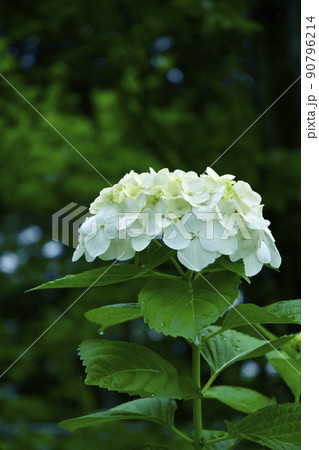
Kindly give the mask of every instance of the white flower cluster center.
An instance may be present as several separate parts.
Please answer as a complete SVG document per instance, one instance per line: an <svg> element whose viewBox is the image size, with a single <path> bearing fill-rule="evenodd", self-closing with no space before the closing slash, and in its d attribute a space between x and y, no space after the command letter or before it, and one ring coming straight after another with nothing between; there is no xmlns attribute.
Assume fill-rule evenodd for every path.
<svg viewBox="0 0 319 450"><path fill-rule="evenodd" d="M281 265L281 257L275 245L275 241L269 229L270 222L262 217L261 196L252 190L249 184L243 181L234 181L235 176L229 175L219 176L213 169L207 168L205 174L199 176L194 172L185 172L179 169L172 172L165 168L158 172L152 171L139 174L133 171L125 175L118 184L102 190L90 208L91 217L87 218L79 230L79 244L73 256L74 262L84 254L87 261L93 261L97 256L103 260L126 260L132 258L136 252L144 250L153 239L161 239L168 247L177 250L177 257L182 264L191 270L200 271L222 255L228 255L232 262L243 259L247 276L252 276L258 273L265 263L277 268Z"/></svg>

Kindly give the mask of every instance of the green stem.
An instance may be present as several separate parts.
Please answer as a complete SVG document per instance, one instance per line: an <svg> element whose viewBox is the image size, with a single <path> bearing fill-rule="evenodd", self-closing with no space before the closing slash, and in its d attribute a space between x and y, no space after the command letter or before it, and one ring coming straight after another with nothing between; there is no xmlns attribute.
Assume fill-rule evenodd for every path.
<svg viewBox="0 0 319 450"><path fill-rule="evenodd" d="M139 262L140 256L138 252L135 254L134 260L134 264L137 266L139 266Z"/></svg>
<svg viewBox="0 0 319 450"><path fill-rule="evenodd" d="M229 439L229 436L225 435L227 436L223 436L219 438L213 439L208 441L207 440L205 444L208 445L206 444L211 444L223 441Z"/></svg>
<svg viewBox="0 0 319 450"><path fill-rule="evenodd" d="M202 341L206 341L214 337L220 333L223 332L223 329L221 328L216 331L217 332L212 333L209 335L202 337Z"/></svg>
<svg viewBox="0 0 319 450"><path fill-rule="evenodd" d="M193 273L195 273L191 270L187 270L186 276L188 280L188 281L192 281Z"/></svg>
<svg viewBox="0 0 319 450"><path fill-rule="evenodd" d="M170 260L174 266L176 268L178 272L183 278L184 279L186 274L184 272L177 261L176 260L173 256L170 259ZM161 243L157 240L155 239L154 241L158 247L162 247Z"/></svg>
<svg viewBox="0 0 319 450"><path fill-rule="evenodd" d="M271 340L276 338L277 336L272 333L266 328L262 325L258 324L255 324L256 329L268 339Z"/></svg>
<svg viewBox="0 0 319 450"><path fill-rule="evenodd" d="M155 271L156 270L152 270L148 272L150 273L157 277L160 277L174 280L179 279L179 277L174 275L167 274ZM137 276L136 278L138 278Z"/></svg>
<svg viewBox="0 0 319 450"><path fill-rule="evenodd" d="M163 247L160 242L156 239L153 240L153 241L157 246L161 248L162 247Z"/></svg>
<svg viewBox="0 0 319 450"><path fill-rule="evenodd" d="M203 396L207 390L211 385L214 381L218 374L213 374L203 388L201 392Z"/></svg>
<svg viewBox="0 0 319 450"><path fill-rule="evenodd" d="M175 259L174 257L171 257L170 260L179 273L182 277L184 279L186 274L184 272L181 268L179 264Z"/></svg>
<svg viewBox="0 0 319 450"><path fill-rule="evenodd" d="M181 431L174 427L173 427L170 429L182 438L187 441L191 443L195 442L190 438L183 433Z"/></svg>
<svg viewBox="0 0 319 450"><path fill-rule="evenodd" d="M193 399L193 411L194 433L194 445L196 450L201 450L203 445L203 438L202 415L202 402L201 398ZM192 349L192 368L193 380L197 387L201 390L200 371L200 360L201 356L200 352L200 348L193 344Z"/></svg>

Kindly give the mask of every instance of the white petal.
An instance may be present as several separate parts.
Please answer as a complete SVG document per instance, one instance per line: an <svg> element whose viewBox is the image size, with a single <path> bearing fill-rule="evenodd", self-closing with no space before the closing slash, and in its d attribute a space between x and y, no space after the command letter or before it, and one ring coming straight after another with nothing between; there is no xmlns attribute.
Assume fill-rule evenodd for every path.
<svg viewBox="0 0 319 450"><path fill-rule="evenodd" d="M270 262L271 258L270 252L268 247L265 242L261 241L260 244L257 249L257 257L261 263L266 264L267 264Z"/></svg>
<svg viewBox="0 0 319 450"><path fill-rule="evenodd" d="M270 265L276 268L279 268L281 264L282 260L279 252L277 248L274 243L270 243L268 244L269 246L271 258L270 261Z"/></svg>
<svg viewBox="0 0 319 450"><path fill-rule="evenodd" d="M220 239L210 239L200 236L199 235L199 240L201 245L203 249L207 251L212 252L219 250L223 245L223 241Z"/></svg>
<svg viewBox="0 0 319 450"><path fill-rule="evenodd" d="M187 248L189 244L191 239L191 238L190 234L188 239L182 235L182 234L176 227L172 226L171 225L165 232L163 236L163 242L169 247L176 250Z"/></svg>
<svg viewBox="0 0 319 450"><path fill-rule="evenodd" d="M78 260L84 253L85 252L85 248L83 244L79 244L73 254L72 258L72 262L74 262Z"/></svg>
<svg viewBox="0 0 319 450"><path fill-rule="evenodd" d="M208 200L209 196L209 193L206 191L203 192L199 194L188 194L182 193L183 198L191 205L195 207L202 203L203 203Z"/></svg>
<svg viewBox="0 0 319 450"><path fill-rule="evenodd" d="M223 226L216 220L206 221L205 227L198 235L202 246L204 250L211 251L216 251L220 249L225 243L225 239L222 239L224 231Z"/></svg>
<svg viewBox="0 0 319 450"><path fill-rule="evenodd" d="M139 213L137 212L122 212L121 214L120 212L118 223L118 229L120 230L124 230L129 227L138 219Z"/></svg>
<svg viewBox="0 0 319 450"><path fill-rule="evenodd" d="M224 255L229 255L233 254L237 251L238 245L237 238L235 237L228 237L224 242L223 246L219 249L219 252Z"/></svg>
<svg viewBox="0 0 319 450"><path fill-rule="evenodd" d="M85 238L84 243L86 249L91 256L95 258L96 257L104 253L108 248L110 244L110 240L106 238L103 229L100 228L94 236L89 235Z"/></svg>
<svg viewBox="0 0 319 450"><path fill-rule="evenodd" d="M103 254L99 256L100 259L105 260L117 259L121 261L124 260L130 259L135 255L135 251L132 247L130 239L116 239L112 240L110 245L107 251Z"/></svg>
<svg viewBox="0 0 319 450"><path fill-rule="evenodd" d="M245 221L248 226L253 229L264 229L269 225L269 221L267 221L261 216L254 214L252 208L248 213L244 214L241 214L241 215Z"/></svg>
<svg viewBox="0 0 319 450"><path fill-rule="evenodd" d="M184 223L184 227L187 231L188 232L195 234L197 234L199 232L204 232L204 231L206 228L206 224L202 221L197 218L195 214L191 213L190 214L187 220L182 223Z"/></svg>
<svg viewBox="0 0 319 450"><path fill-rule="evenodd" d="M229 257L230 261L235 262L236 262L242 258L242 257L238 252L234 252L236 253L234 254L229 255Z"/></svg>
<svg viewBox="0 0 319 450"><path fill-rule="evenodd" d="M150 244L151 238L148 236L144 234L142 234L141 236L135 237L132 238L132 246L135 251L139 252L143 250Z"/></svg>
<svg viewBox="0 0 319 450"><path fill-rule="evenodd" d="M81 225L80 230L82 234L87 235L88 235L92 233L94 234L98 230L98 226L96 218L96 216L94 216L86 219L84 223Z"/></svg>
<svg viewBox="0 0 319 450"><path fill-rule="evenodd" d="M234 186L234 190L239 199L243 202L246 206L251 207L258 205L261 201L261 197L257 192L253 191L248 183L242 181L238 181Z"/></svg>
<svg viewBox="0 0 319 450"><path fill-rule="evenodd" d="M218 204L218 206L223 213L225 215L229 215L236 211L236 202L232 199L226 199L224 200L220 200Z"/></svg>
<svg viewBox="0 0 319 450"><path fill-rule="evenodd" d="M274 248L270 250L271 256L270 264L272 267L279 268L281 264L282 260L282 259L278 250L274 245Z"/></svg>
<svg viewBox="0 0 319 450"><path fill-rule="evenodd" d="M206 168L206 172L213 180L217 181L219 179L219 175L210 167L208 167Z"/></svg>
<svg viewBox="0 0 319 450"><path fill-rule="evenodd" d="M200 207L195 207L192 209L192 213L200 220L210 220L211 218L212 209L207 206L198 206Z"/></svg>
<svg viewBox="0 0 319 450"><path fill-rule="evenodd" d="M99 258L106 261L107 260L112 260L117 258L117 252L116 239L115 239L113 240L112 240L109 247L105 253L101 255L99 255Z"/></svg>
<svg viewBox="0 0 319 450"><path fill-rule="evenodd" d="M223 191L219 191L215 193L213 193L211 194L208 202L209 207L214 207L221 199L223 195Z"/></svg>
<svg viewBox="0 0 319 450"><path fill-rule="evenodd" d="M186 267L191 270L200 272L204 267L214 262L217 256L215 252L209 252L203 249L198 239L194 238L191 242L189 246L185 249L180 250L177 252L177 256L180 262Z"/></svg>
<svg viewBox="0 0 319 450"><path fill-rule="evenodd" d="M87 262L91 262L95 260L95 257L92 257L87 251L86 249L85 252L85 258Z"/></svg>
<svg viewBox="0 0 319 450"><path fill-rule="evenodd" d="M115 220L113 223L105 223L103 228L105 237L108 239L113 239L117 237L118 237L119 232L118 229L118 224Z"/></svg>
<svg viewBox="0 0 319 450"><path fill-rule="evenodd" d="M244 256L243 261L244 261L245 271L247 276L253 276L260 272L264 264L260 262L257 257L255 251L253 251Z"/></svg>
<svg viewBox="0 0 319 450"><path fill-rule="evenodd" d="M282 260L279 252L275 244L275 241L269 229L266 229L264 234L267 245L270 251L270 255L271 257L270 261L270 265L276 268L279 268L281 264Z"/></svg>
<svg viewBox="0 0 319 450"><path fill-rule="evenodd" d="M120 262L121 261L127 260L133 258L135 254L135 250L133 248L130 240L128 239L124 239L126 240L117 240L115 241L117 246L117 258Z"/></svg>
<svg viewBox="0 0 319 450"><path fill-rule="evenodd" d="M107 204L100 208L100 209L97 215L101 217L104 223L105 222L110 223L114 222L118 222L118 220L119 212L115 206Z"/></svg>

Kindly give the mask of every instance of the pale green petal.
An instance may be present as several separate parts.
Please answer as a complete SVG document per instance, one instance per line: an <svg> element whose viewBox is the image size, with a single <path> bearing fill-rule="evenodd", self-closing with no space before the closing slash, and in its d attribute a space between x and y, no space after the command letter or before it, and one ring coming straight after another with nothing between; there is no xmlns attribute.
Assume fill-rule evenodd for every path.
<svg viewBox="0 0 319 450"><path fill-rule="evenodd" d="M84 253L85 252L85 248L83 244L79 244L73 254L72 258L72 262L74 262L78 260Z"/></svg>
<svg viewBox="0 0 319 450"><path fill-rule="evenodd" d="M137 237L133 237L131 243L132 241L132 246L135 251L139 252L143 250L150 244L151 238L148 236L144 234L141 235Z"/></svg>
<svg viewBox="0 0 319 450"><path fill-rule="evenodd" d="M217 256L215 252L209 252L203 249L198 239L194 238L190 243L188 247L177 252L177 256L180 262L186 267L191 270L200 272L204 267L214 262Z"/></svg>
<svg viewBox="0 0 319 450"><path fill-rule="evenodd" d="M262 263L266 264L270 262L271 258L270 252L268 247L265 242L261 241L260 244L257 249L257 257L261 263Z"/></svg>
<svg viewBox="0 0 319 450"><path fill-rule="evenodd" d="M84 240L84 244L87 251L94 258L106 252L110 244L110 240L105 237L104 230L100 228L93 236L88 235Z"/></svg>
<svg viewBox="0 0 319 450"><path fill-rule="evenodd" d="M252 190L249 184L243 181L238 181L234 186L234 191L238 197L246 206L251 207L258 205L261 201L261 196L257 193Z"/></svg>
<svg viewBox="0 0 319 450"><path fill-rule="evenodd" d="M163 242L169 247L173 249L178 250L186 248L189 244L190 243L191 235L188 234L188 238L183 236L181 232L174 226L170 226L165 232L163 236Z"/></svg>
<svg viewBox="0 0 319 450"><path fill-rule="evenodd" d="M262 270L263 263L261 263L258 259L256 255L256 251L251 251L251 252L244 256L243 258L245 269L245 271L247 276L253 276L260 272L261 268Z"/></svg>
<svg viewBox="0 0 319 450"><path fill-rule="evenodd" d="M238 242L236 238L231 236L232 237L229 237L225 240L223 245L219 250L220 253L224 255L230 255L235 253L238 247Z"/></svg>

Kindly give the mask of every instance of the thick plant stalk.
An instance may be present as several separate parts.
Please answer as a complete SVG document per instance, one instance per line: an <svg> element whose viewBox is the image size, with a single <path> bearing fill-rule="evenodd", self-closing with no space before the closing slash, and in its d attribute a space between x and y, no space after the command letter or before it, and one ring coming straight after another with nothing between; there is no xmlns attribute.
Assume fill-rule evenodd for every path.
<svg viewBox="0 0 319 450"><path fill-rule="evenodd" d="M203 443L203 438L202 415L202 402L201 398L193 399L193 413L194 435L194 445L196 450L202 449ZM192 347L192 372L194 383L198 386L199 390L201 389L200 370L200 359L201 357L200 352L200 348L193 344Z"/></svg>

